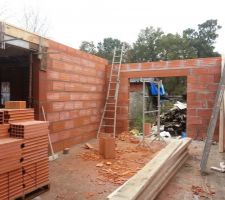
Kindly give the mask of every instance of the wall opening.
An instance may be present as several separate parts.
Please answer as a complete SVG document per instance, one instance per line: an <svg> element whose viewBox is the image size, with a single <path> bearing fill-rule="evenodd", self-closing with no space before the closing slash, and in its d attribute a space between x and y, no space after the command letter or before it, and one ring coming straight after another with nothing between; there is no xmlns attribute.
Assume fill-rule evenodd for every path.
<svg viewBox="0 0 225 200"><path fill-rule="evenodd" d="M178 108L175 105L178 101L186 105L187 98L186 100L187 94L187 77L161 77L159 78L148 78L149 82L152 82L158 80L162 80L163 86L165 90L165 94L162 94L160 99L161 111L160 119L161 125L164 125L164 130L168 132L173 136L181 135L183 131L186 132L186 117L187 109ZM129 81L129 130L136 129L142 133L142 126L143 122L142 118L143 108L143 84L141 78L130 78ZM157 96L154 96L151 92L151 88L150 83L146 85L146 90L148 94L149 98L146 98L146 110L157 110ZM146 122L153 124L151 125L156 125L157 117L157 113L150 113L146 115Z"/></svg>
<svg viewBox="0 0 225 200"><path fill-rule="evenodd" d="M30 85L30 50L21 48L11 45L6 45L6 48L0 50L0 95L1 93L0 107L4 108L4 106L5 102L10 100L13 101L26 101L27 103L27 108L29 105L30 100L31 102L31 97L30 92L32 85Z"/></svg>

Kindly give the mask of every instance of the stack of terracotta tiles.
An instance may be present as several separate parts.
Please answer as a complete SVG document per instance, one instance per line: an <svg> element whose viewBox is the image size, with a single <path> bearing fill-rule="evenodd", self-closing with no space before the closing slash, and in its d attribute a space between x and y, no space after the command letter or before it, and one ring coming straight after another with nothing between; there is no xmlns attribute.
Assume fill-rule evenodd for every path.
<svg viewBox="0 0 225 200"><path fill-rule="evenodd" d="M34 110L32 109L6 109L2 110L4 111L4 123L8 123L22 121L34 120Z"/></svg>
<svg viewBox="0 0 225 200"><path fill-rule="evenodd" d="M3 124L4 122L4 111L0 110L0 124Z"/></svg>
<svg viewBox="0 0 225 200"><path fill-rule="evenodd" d="M10 136L9 135L9 131L8 133L9 129L9 124L0 124L0 139L3 138Z"/></svg>
<svg viewBox="0 0 225 200"><path fill-rule="evenodd" d="M0 200L8 199L12 199L17 196L22 196L37 189L41 187L49 184L48 150L48 135L49 131L48 129L49 123L47 122L31 120L35 117L30 115L25 114L25 118L21 117L18 117L18 113L20 113L22 117L24 113L34 113L29 111L32 109L26 109L27 111L23 110L21 111L15 110L16 111L11 110L9 111L4 110L4 116L10 116L6 119L8 119L9 124L0 124L0 131L4 129L6 134L2 135L7 138L0 139ZM28 116L28 122L23 120ZM20 144L18 146L12 144ZM10 168L10 165L15 166ZM16 162L19 160L19 163Z"/></svg>
<svg viewBox="0 0 225 200"><path fill-rule="evenodd" d="M49 130L48 129L49 123L42 121L28 121L24 122L10 123L10 137L23 138L23 143L22 154L23 160L22 164L23 170L23 175L24 193L29 192L44 185L48 184L49 180L48 159L48 134Z"/></svg>
<svg viewBox="0 0 225 200"><path fill-rule="evenodd" d="M22 151L21 146L23 141L22 139L6 138L2 138L4 139L0 139L0 199L3 200L13 199L13 198L22 194L23 193L22 172Z"/></svg>

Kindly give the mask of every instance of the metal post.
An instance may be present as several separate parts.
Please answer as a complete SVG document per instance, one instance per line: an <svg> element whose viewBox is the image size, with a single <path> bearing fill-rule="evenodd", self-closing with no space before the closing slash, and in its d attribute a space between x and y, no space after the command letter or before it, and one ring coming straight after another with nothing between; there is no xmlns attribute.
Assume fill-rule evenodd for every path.
<svg viewBox="0 0 225 200"><path fill-rule="evenodd" d="M144 141L145 133L144 135L145 131L145 125L144 127L145 121L145 81L146 80L142 79L143 85L143 110L142 108L143 112L142 115L143 113L143 118L142 116L143 120L142 118L143 122L142 124L143 126L143 139Z"/></svg>
<svg viewBox="0 0 225 200"><path fill-rule="evenodd" d="M161 108L160 99L160 89L162 80L161 82L161 79L158 83L158 93L157 100L158 106L157 104L158 109L157 124L157 134L159 137L160 133L160 112Z"/></svg>
<svg viewBox="0 0 225 200"><path fill-rule="evenodd" d="M29 63L29 95L28 99L29 103L28 101L28 107L31 108L32 106L32 76L33 72L32 67L33 69L32 65L33 67L33 60L32 53L30 53L29 58L30 62Z"/></svg>

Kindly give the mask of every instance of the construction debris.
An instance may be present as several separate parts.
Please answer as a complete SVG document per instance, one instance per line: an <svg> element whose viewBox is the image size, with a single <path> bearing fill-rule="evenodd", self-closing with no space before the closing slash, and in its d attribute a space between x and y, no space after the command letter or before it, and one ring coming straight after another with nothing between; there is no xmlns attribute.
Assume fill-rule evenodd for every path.
<svg viewBox="0 0 225 200"><path fill-rule="evenodd" d="M63 150L63 154L69 154L70 148L66 148Z"/></svg>
<svg viewBox="0 0 225 200"><path fill-rule="evenodd" d="M205 186L208 188L204 189L202 188L204 187L199 186L194 186L193 184L192 189L192 193L195 195L197 195L197 197L204 197L208 199L212 199L212 198L215 193L216 192L210 191L212 190L208 187L210 186Z"/></svg>
<svg viewBox="0 0 225 200"><path fill-rule="evenodd" d="M103 167L105 165L103 163L99 163L95 166L98 167Z"/></svg>
<svg viewBox="0 0 225 200"><path fill-rule="evenodd" d="M126 182L107 197L107 199L112 200L118 200L137 199L135 200L144 199L153 200L159 193L178 170L186 160L188 157L188 152L187 148L191 142L191 138L185 138L187 139L179 140L173 139L164 149L160 151L158 155L155 157L137 173L131 178Z"/></svg>
<svg viewBox="0 0 225 200"><path fill-rule="evenodd" d="M91 144L87 143L85 143L84 148L87 149L93 149L93 146Z"/></svg>
<svg viewBox="0 0 225 200"><path fill-rule="evenodd" d="M89 151L85 151L77 156L81 158L88 161L98 161L95 165L99 175L98 176L96 182L100 185L106 182L110 182L116 185L121 185L126 181L138 171L152 158L154 154L162 148L162 144L153 144L152 148L153 148L155 152L149 151L149 149L137 147L137 145L132 142L133 137L129 132L124 132L120 134L116 142L116 148L115 159L106 159L101 155L100 155L98 150L92 149Z"/></svg>
<svg viewBox="0 0 225 200"><path fill-rule="evenodd" d="M216 167L212 167L209 169L223 173L225 172L225 166L224 162L220 162L220 168Z"/></svg>
<svg viewBox="0 0 225 200"><path fill-rule="evenodd" d="M162 114L160 118L160 124L163 125L164 125L164 131L166 131L170 133L170 135L174 136L178 136L182 134L186 129L186 104L182 104L181 102L176 102L178 103L174 104L174 108L171 109L165 113Z"/></svg>

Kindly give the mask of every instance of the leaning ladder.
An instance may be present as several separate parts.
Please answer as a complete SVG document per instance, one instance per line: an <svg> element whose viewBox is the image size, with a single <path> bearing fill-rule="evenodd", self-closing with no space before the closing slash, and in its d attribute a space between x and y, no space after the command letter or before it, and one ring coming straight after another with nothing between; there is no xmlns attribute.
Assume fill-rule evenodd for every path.
<svg viewBox="0 0 225 200"><path fill-rule="evenodd" d="M218 88L215 101L210 120L207 131L207 135L203 152L202 159L200 165L202 174L206 172L206 167L212 142L214 133L215 131L217 121L219 112L220 110L220 106L222 101L225 88L225 67L224 70L223 69L222 74Z"/></svg>
<svg viewBox="0 0 225 200"><path fill-rule="evenodd" d="M115 138L116 126L117 106L118 95L120 80L120 72L123 54L124 54L124 43L121 48L122 49L119 49L115 47L113 55L113 57L110 74L108 88L105 105L104 104L104 108L101 119L97 135L97 138L99 138L99 135L105 131L105 128L109 128L109 129L114 138Z"/></svg>

